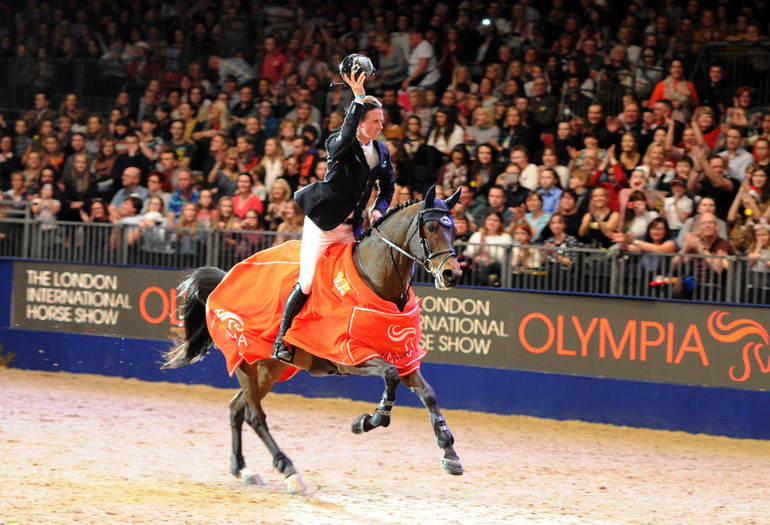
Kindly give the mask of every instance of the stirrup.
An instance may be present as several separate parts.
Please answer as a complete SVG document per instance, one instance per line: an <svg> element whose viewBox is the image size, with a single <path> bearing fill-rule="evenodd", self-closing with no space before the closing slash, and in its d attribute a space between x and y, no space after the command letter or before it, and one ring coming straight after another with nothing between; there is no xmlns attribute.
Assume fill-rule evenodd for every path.
<svg viewBox="0 0 770 525"><path fill-rule="evenodd" d="M271 358L281 361L288 364L293 364L294 354L294 350L287 344L281 340L275 342L272 348L271 354Z"/></svg>

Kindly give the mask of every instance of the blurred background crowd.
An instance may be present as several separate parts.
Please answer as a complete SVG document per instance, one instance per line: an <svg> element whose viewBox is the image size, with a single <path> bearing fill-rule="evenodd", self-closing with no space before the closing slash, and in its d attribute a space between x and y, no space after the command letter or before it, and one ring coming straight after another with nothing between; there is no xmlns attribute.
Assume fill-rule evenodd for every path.
<svg viewBox="0 0 770 525"><path fill-rule="evenodd" d="M365 88L383 101L385 122L381 138L392 154L398 184L393 204L420 197L434 182L443 196L463 189L455 217L467 269L476 283L496 285L503 273L574 267L570 249L583 246L651 256L645 263L654 281L695 257L690 273L696 281L728 269L728 261L708 256L744 255L750 272L767 272L770 255L770 85L769 11L764 1L637 0L621 4L600 0L372 1L364 5L333 1L272 3L243 0L114 0L0 2L0 184L6 209L26 208L51 231L61 222L124 225L105 245L125 243L166 252L196 253L194 229L271 231L270 245L300 235L303 218L291 195L325 174L324 140L340 127L353 93L339 82L337 65L350 52L369 55L378 71ZM233 242L228 248L242 258L265 244Z"/></svg>

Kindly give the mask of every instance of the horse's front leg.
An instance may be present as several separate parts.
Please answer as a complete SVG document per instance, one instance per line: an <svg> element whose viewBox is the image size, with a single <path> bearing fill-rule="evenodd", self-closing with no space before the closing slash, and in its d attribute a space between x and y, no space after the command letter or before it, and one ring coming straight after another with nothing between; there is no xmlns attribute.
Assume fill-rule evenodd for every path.
<svg viewBox="0 0 770 525"><path fill-rule="evenodd" d="M432 427L436 436L438 446L444 450L444 456L442 460L442 467L444 471L454 475L462 475L463 469L460 460L453 447L454 439L438 407L436 395L434 390L421 374L418 370L407 376L401 377L401 382L417 395L428 410Z"/></svg>
<svg viewBox="0 0 770 525"><path fill-rule="evenodd" d="M385 383L385 388L380 401L373 415L367 414L361 414L352 422L352 432L358 434L369 431L380 426L385 427L389 426L391 410L395 402L395 392L400 380L397 369L395 366L380 358L374 358L358 366L352 366L338 365L339 373L367 376L377 376L382 377Z"/></svg>

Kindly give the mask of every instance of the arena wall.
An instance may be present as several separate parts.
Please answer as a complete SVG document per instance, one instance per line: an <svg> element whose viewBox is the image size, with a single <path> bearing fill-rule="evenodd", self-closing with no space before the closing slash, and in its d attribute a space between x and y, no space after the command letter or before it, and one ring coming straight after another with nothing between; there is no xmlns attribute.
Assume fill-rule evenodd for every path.
<svg viewBox="0 0 770 525"><path fill-rule="evenodd" d="M446 292L419 285L416 293L424 299L421 345L429 350L422 373L435 388L441 407L508 414L517 414L770 440L770 346L766 308L530 293L462 288ZM227 375L221 354L215 350L202 362L176 370L160 370L159 363L179 323L174 317L175 286L183 275L179 271L0 260L0 345L0 358L16 368L110 375L153 381L200 383L236 389L236 381ZM341 397L372 402L373 408L383 388L379 378L314 378L301 374L274 390L316 397ZM417 406L417 398L401 387L396 404Z"/></svg>

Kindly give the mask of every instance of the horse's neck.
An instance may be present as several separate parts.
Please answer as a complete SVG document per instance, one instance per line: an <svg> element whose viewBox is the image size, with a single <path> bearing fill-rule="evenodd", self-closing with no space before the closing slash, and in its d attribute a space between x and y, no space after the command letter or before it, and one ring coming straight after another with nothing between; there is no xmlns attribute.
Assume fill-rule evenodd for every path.
<svg viewBox="0 0 770 525"><path fill-rule="evenodd" d="M354 257L354 261L359 274L370 289L383 299L394 303L401 309L406 301L405 293L413 270L413 261L389 246L376 231L372 231L370 235L364 238L355 248L357 252ZM411 221L403 228L393 227L408 223L395 220L400 219L407 221L407 217L393 217L381 225L380 230L383 236L404 250L410 252L409 246L407 246Z"/></svg>

